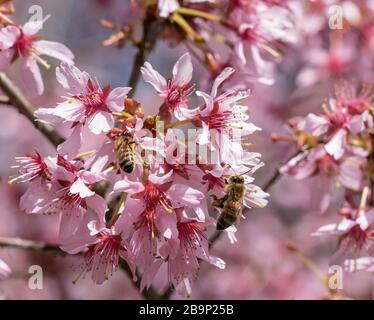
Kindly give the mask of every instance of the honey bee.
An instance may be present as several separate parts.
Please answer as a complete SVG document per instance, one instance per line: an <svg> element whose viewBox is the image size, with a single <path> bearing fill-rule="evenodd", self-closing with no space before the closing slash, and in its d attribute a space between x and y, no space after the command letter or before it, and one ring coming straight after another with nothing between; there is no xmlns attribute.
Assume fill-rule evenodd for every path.
<svg viewBox="0 0 374 320"><path fill-rule="evenodd" d="M212 205L217 208L222 208L222 211L218 219L216 229L219 230L224 230L234 224L241 216L243 208L244 197L245 193L245 180L243 176L239 175L235 175L230 177L226 184L225 194L222 198L218 198L215 196L213 196L214 199Z"/></svg>
<svg viewBox="0 0 374 320"><path fill-rule="evenodd" d="M128 173L132 173L134 169L135 165L135 149L136 143L133 139L132 135L128 133L118 136L114 142L114 146L116 153L118 166L125 172Z"/></svg>

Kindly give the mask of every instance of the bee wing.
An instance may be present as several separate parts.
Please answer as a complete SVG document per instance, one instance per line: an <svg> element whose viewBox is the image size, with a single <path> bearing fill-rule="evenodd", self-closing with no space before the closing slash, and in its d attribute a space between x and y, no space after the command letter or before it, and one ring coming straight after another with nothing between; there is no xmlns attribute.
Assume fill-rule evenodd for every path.
<svg viewBox="0 0 374 320"><path fill-rule="evenodd" d="M243 201L241 201L241 208L239 213L238 214L237 220L236 220L234 224L237 229L239 228L240 222L242 219L246 219L246 218L243 214Z"/></svg>

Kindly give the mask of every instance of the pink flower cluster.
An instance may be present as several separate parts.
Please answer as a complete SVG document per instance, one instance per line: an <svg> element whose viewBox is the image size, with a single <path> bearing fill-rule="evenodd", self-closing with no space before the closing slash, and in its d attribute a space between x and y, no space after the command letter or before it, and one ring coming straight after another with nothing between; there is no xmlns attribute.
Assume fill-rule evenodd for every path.
<svg viewBox="0 0 374 320"><path fill-rule="evenodd" d="M331 263L345 265L349 271L368 269L372 267L367 263L374 255L373 245L374 235L374 214L373 146L373 98L372 89L366 87L359 91L346 83L342 83L336 88L335 95L329 99L327 103L323 105L323 112L319 114L309 114L304 118L290 120L290 127L293 132L293 136L273 136L277 140L284 140L293 141L298 145L299 151L297 155L290 160L280 170L283 174L290 175L298 179L314 177L313 189L318 189L321 196L321 212L327 211L333 184L344 191L344 205L337 211L341 221L337 223L324 226L317 230L313 235L331 235L339 237L339 248L332 258Z"/></svg>
<svg viewBox="0 0 374 320"><path fill-rule="evenodd" d="M250 96L248 91L222 90L222 83L234 73L233 69L226 67L214 82L210 93L196 91L197 98L202 98L199 106L192 108L189 99L195 88L191 83L193 69L190 56L187 52L178 60L173 69L171 78L166 79L154 69L147 61L141 69L144 80L153 86L157 94L163 101L158 113L145 116L140 103L126 96L132 88L122 87L112 89L108 86L101 87L93 77L64 61L56 70L57 80L66 91L61 102L52 108L40 108L35 113L38 120L54 125L66 122L71 128L71 133L57 149L57 155L44 157L37 152L17 159L19 166L19 175L11 180L29 182L29 187L21 199L21 210L34 214L60 214L60 238L61 248L72 255L84 251L84 259L77 279L90 273L94 282L100 284L111 276L118 267L120 259L124 259L134 274L137 268L142 271L141 290L149 286L160 269L166 267L172 284L177 288L190 294L191 281L196 277L201 259L221 268L225 268L225 261L209 254L208 236L215 227L217 212L210 209L213 196L220 197L225 194L226 181L231 175L241 174L246 178L244 201L246 207L265 207L268 195L253 183L253 173L263 165L259 153L251 152L242 146L242 139L260 129L248 121L247 109L242 100ZM134 163L133 170L126 172L121 165L122 158L130 152ZM126 153L121 153L117 147L119 139L131 139L131 145L127 145ZM193 153L198 147L215 154L215 158L204 158L204 154ZM190 125L188 141L180 136L183 132L176 127ZM227 230L232 240L235 229L233 226ZM184 153L179 152L180 145L187 149ZM104 184L104 192L100 192L100 187ZM164 127L158 129L160 122Z"/></svg>
<svg viewBox="0 0 374 320"><path fill-rule="evenodd" d="M274 84L274 63L280 61L288 46L295 43L297 39L297 29L296 25L297 11L293 1L242 0L230 1L206 0L159 0L154 8L149 5L145 5L143 0L135 0L130 10L143 13L152 11L153 16L169 22L175 27L165 27L162 33L165 40L172 43L186 41L186 37L193 39L195 50L207 64L208 68L215 77L226 67L233 67L241 71L230 81L245 88L256 82L268 85ZM135 21L131 28L136 29Z"/></svg>

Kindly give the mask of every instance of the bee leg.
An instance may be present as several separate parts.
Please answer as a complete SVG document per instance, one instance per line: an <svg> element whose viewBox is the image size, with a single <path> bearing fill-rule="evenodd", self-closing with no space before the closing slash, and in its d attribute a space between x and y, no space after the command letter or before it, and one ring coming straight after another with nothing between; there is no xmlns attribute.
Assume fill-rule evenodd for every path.
<svg viewBox="0 0 374 320"><path fill-rule="evenodd" d="M211 197L213 198L212 205L217 208L223 208L224 206L224 204L228 198L228 195L223 196L222 198L218 198L214 195Z"/></svg>

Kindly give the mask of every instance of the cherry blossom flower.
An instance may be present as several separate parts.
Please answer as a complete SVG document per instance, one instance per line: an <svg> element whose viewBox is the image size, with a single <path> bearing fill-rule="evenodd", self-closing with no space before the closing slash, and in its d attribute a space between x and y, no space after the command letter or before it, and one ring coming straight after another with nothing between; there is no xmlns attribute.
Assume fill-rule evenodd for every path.
<svg viewBox="0 0 374 320"><path fill-rule="evenodd" d="M80 266L81 270L75 282L81 277L85 278L86 274L91 273L91 276L94 283L101 284L115 273L118 268L120 259L124 259L128 264L134 275L135 275L135 269L128 252L128 244L122 239L121 232L117 230L115 225L110 228L100 227L101 224L96 221L90 221L87 226L87 231L84 231L70 238L65 239L62 245L62 249L71 254L75 254L80 252L85 249L83 260Z"/></svg>
<svg viewBox="0 0 374 320"><path fill-rule="evenodd" d="M249 12L246 6L241 3L232 14L232 19L237 29L237 31L234 37L235 53L243 66L251 65L255 68L251 71L256 73L261 83L269 85L273 84L272 69L272 62L265 58L267 56L272 56L275 60L279 58L280 54L279 50L273 44L279 42L290 43L294 43L296 40L295 26L290 15L290 11L279 6L268 6L262 3L258 4L248 4L250 9Z"/></svg>
<svg viewBox="0 0 374 320"><path fill-rule="evenodd" d="M198 259L202 259L221 269L225 269L225 262L221 259L210 255L208 248L208 240L204 232L206 227L205 224L194 219L190 219L182 216L177 224L178 234L178 238L168 240L160 249L161 256L168 262L169 279L177 290L177 291L186 292L187 296L190 296L191 292L191 281L196 278L199 267Z"/></svg>
<svg viewBox="0 0 374 320"><path fill-rule="evenodd" d="M34 179L20 201L20 208L28 213L39 214L50 214L54 213L61 214L60 237L63 238L72 234L78 227L87 211L88 208L92 208L96 213L99 220L104 222L104 216L107 209L106 201L89 188L95 183L104 178L98 173L88 171L83 168L83 163L78 161L71 163L59 155L55 158L49 158L42 160L44 165L48 164L47 170L48 176L40 176Z"/></svg>
<svg viewBox="0 0 374 320"><path fill-rule="evenodd" d="M73 132L68 140L64 144L60 145L59 152L68 154L72 156L76 155L83 142L86 130L97 136L108 133L114 127L114 118L111 112L119 112L123 110L123 102L131 88L125 87L118 87L111 91L110 86L101 88L97 82L87 73L70 64L63 63L56 70L56 75L58 81L68 93L69 97L64 102L60 103L54 108L41 108L36 111L35 114L39 121L56 124L61 123L69 123L74 127Z"/></svg>
<svg viewBox="0 0 374 320"><path fill-rule="evenodd" d="M331 98L329 101L330 110L326 109L325 113L320 116L313 114L309 114L305 119L305 124L303 130L311 133L317 136L325 135L327 140L325 148L328 153L336 159L340 159L343 155L346 149L348 136L350 133L357 134L361 132L367 127L372 127L373 120L369 111L371 107L370 101L371 97L370 92L364 90L361 94L356 95L351 87L345 85L337 89L335 98Z"/></svg>
<svg viewBox="0 0 374 320"><path fill-rule="evenodd" d="M339 223L326 225L318 229L313 235L317 236L326 235L331 235L340 237L340 241L339 248L331 259L331 264L339 264L343 265L347 259L355 259L368 256L373 256L374 252L374 226L373 222L374 216L374 208L367 208L363 210L360 208L354 208L349 205L340 210L340 214L344 216L343 220Z"/></svg>
<svg viewBox="0 0 374 320"><path fill-rule="evenodd" d="M288 163L280 168L280 173L292 176L296 179L301 180L310 177L316 177L313 182L316 190L318 190L321 198L321 204L320 208L322 212L326 211L330 203L331 193L332 186L336 184L352 190L359 191L362 189L364 180L363 171L366 164L366 159L363 157L351 155L338 160L329 155L322 145L319 145L312 149L303 151L288 161Z"/></svg>
<svg viewBox="0 0 374 320"><path fill-rule="evenodd" d="M47 16L44 20L30 21L21 26L12 24L0 29L0 69L3 70L18 57L21 62L21 71L23 80L26 87L32 93L40 95L44 92L44 85L38 65L39 63L49 69L49 64L39 56L43 55L47 55L69 64L73 64L74 55L66 46L61 43L43 40L38 40L37 34L42 28Z"/></svg>
<svg viewBox="0 0 374 320"><path fill-rule="evenodd" d="M197 90L196 94L204 99L205 104L196 110L194 121L203 128L197 137L198 144L207 145L213 150L218 150L220 153L220 159L225 162L230 163L235 163L242 158L242 148L240 143L241 139L260 129L252 123L247 121L250 117L245 113L248 108L238 102L250 96L248 91L240 92L230 91L218 96L218 87L235 72L230 68L225 68L214 82L210 95Z"/></svg>
<svg viewBox="0 0 374 320"><path fill-rule="evenodd" d="M162 99L164 99L164 106L167 112L173 112L176 117L181 120L188 118L189 114L187 99L194 87L190 84L192 78L193 66L192 66L190 54L186 53L175 63L173 70L173 75L171 79L167 80L155 70L149 62L145 63L141 70L144 80L152 85Z"/></svg>

